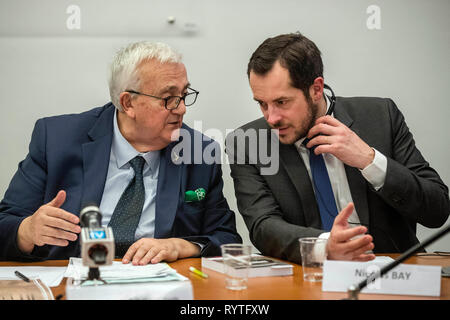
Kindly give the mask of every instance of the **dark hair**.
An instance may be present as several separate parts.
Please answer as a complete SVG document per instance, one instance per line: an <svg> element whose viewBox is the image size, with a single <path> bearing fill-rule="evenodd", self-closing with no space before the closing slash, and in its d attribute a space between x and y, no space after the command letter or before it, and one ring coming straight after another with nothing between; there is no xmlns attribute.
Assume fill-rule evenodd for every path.
<svg viewBox="0 0 450 320"><path fill-rule="evenodd" d="M299 32L295 33L279 35L275 37L266 39L256 50L251 57L248 65L247 74L249 77L251 71L259 75L263 75L270 71L276 61L279 61L280 65L288 69L293 87L297 88L302 90L305 96L309 97L309 88L317 77L323 77L323 66L321 57L321 53L317 47L312 41L305 37Z"/></svg>

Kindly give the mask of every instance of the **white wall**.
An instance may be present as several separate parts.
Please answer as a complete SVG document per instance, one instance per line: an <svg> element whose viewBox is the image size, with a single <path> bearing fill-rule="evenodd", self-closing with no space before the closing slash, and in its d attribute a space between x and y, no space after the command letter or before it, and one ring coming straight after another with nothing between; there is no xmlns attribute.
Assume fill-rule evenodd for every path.
<svg viewBox="0 0 450 320"><path fill-rule="evenodd" d="M447 17L450 7L449 0L422 1L418 0L339 0L304 1L284 0L273 1L243 0L214 1L210 0L157 0L153 1L137 0L42 0L38 1L12 0L0 0L0 7L0 128L0 144L2 151L0 162L0 195L3 195L18 164L26 155L32 128L38 118L55 114L81 112L106 103L109 99L106 79L108 63L119 48L133 41L150 40L167 42L182 52L192 86L201 92L197 104L186 112L185 122L193 127L195 120L202 120L203 131L216 127L225 134L226 129L232 129L261 116L258 106L253 102L246 75L246 68L250 55L265 38L282 33L300 31L314 41L323 53L326 82L332 86L338 96L376 96L392 98L401 109L423 155L440 174L446 185L450 184L448 120L450 116L447 93L450 82L450 22ZM371 5L377 5L381 11L381 30L368 30L366 22L372 16L365 11ZM234 211L238 213L229 168L226 164L224 168L225 195ZM73 11L66 12L70 5L77 5L80 10L80 29L69 30L66 21L73 22ZM428 249L450 251L450 234ZM249 242L247 229L237 213L239 233ZM419 226L418 235L421 240L434 231ZM173 25L167 23L169 15L176 19Z"/></svg>

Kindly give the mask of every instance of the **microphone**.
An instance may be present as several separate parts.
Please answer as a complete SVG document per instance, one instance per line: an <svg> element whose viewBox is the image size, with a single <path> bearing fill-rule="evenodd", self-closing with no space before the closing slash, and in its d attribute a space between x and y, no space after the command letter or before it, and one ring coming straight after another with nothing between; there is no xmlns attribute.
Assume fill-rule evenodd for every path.
<svg viewBox="0 0 450 320"><path fill-rule="evenodd" d="M351 286L348 289L348 298L344 300L358 300L358 296L361 290L365 288L369 284L381 277L401 263L409 258L419 251L440 238L446 234L450 231L450 224L445 227L429 237L421 243L420 242L409 249L392 262L383 267L380 271L375 273L359 283Z"/></svg>
<svg viewBox="0 0 450 320"><path fill-rule="evenodd" d="M111 265L115 254L115 246L112 228L108 227L102 227L101 223L102 215L97 205L90 203L83 207L80 213L80 220L82 229L81 232L81 253L83 265L93 268L98 272L98 266ZM97 277L99 277L99 272Z"/></svg>

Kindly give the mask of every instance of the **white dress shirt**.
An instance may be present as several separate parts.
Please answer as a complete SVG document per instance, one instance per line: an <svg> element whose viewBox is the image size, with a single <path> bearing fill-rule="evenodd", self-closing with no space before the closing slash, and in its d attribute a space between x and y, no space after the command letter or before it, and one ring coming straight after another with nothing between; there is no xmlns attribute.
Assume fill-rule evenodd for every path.
<svg viewBox="0 0 450 320"><path fill-rule="evenodd" d="M338 212L339 212L348 205L348 203L353 202L345 170L344 163L332 154L325 153L323 156L324 160L330 180L337 208ZM364 169L360 170L364 178L378 191L384 184L387 167L387 161L386 157L375 149L373 149L375 152L375 156L373 162ZM304 162L306 168L311 180L311 172L309 158L309 151L302 143L305 138L303 138L294 143ZM351 223L350 227L360 225L360 220L355 208L348 220L349 223ZM321 234L320 238L328 238L329 232ZM327 111L331 103L325 94L327 106Z"/></svg>
<svg viewBox="0 0 450 320"><path fill-rule="evenodd" d="M145 237L150 238L154 237L155 225L155 204L159 169L160 151L152 151L145 153L140 153L124 138L119 129L117 121L117 112L116 110L114 115L113 136L108 171L100 207L102 214L102 225L107 226L113 214L115 208L122 194L135 175L134 171L129 162L131 160L138 155L142 156L145 160L143 171L143 179L145 191L145 199L141 216L135 235L135 240Z"/></svg>

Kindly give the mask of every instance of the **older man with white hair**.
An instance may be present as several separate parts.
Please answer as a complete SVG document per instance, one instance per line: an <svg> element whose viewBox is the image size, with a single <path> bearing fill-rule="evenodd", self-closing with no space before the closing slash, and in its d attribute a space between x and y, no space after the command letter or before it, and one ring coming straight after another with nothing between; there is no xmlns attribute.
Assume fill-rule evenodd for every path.
<svg viewBox="0 0 450 320"><path fill-rule="evenodd" d="M220 163L173 163L174 147L182 137L178 134L181 128L195 137L201 136L182 122L187 107L195 103L199 92L191 88L181 56L167 45L162 43L138 42L120 50L112 62L109 84L112 103L83 113L44 118L37 121L33 132L28 155L20 164L0 205L0 260L21 260L66 259L80 254L79 235L79 211L84 204L93 202L98 204L103 215L102 225L112 227L116 244L116 254L124 263L143 264L177 260L186 257L218 255L221 244L242 241L236 230L234 213L230 210L222 191L223 183ZM215 142L201 138L202 149ZM202 191L203 198L188 196L198 190Z"/></svg>

